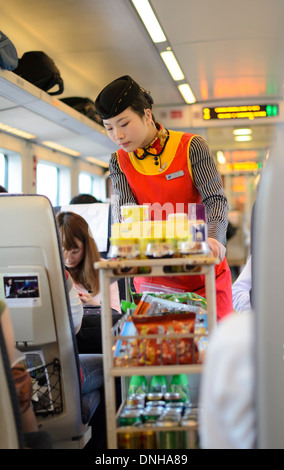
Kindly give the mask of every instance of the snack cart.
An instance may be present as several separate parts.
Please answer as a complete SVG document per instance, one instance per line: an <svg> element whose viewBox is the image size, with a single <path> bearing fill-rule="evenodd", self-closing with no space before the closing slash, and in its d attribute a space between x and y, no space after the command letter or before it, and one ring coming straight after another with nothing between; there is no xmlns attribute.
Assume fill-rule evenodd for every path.
<svg viewBox="0 0 284 470"><path fill-rule="evenodd" d="M208 331L209 333L216 323L215 265L219 263L219 259L213 257L207 254L177 258L141 259L136 260L104 261L98 262L95 266L100 272L100 281L102 297L102 330L106 410L108 449L133 448L138 441L137 436L144 436L143 447L138 443L138 448L189 448L187 442L177 444L177 447L169 447L168 443L164 447L161 438L163 432L157 423L151 423L151 430L146 423L139 423L139 426L121 426L118 419L126 402L130 380L132 376L137 375L151 376L156 375L189 374L199 374L202 370L202 361L196 360L192 357L189 363L182 363L177 359L170 363L164 364L162 359L151 364L128 355L124 356L122 361L117 361L113 354L119 342L140 342L140 345L147 340L155 340L157 345L162 344L164 340L172 341L173 357L181 340L184 339L194 345L194 332L184 334L160 335L145 335L134 334L130 331L129 336L121 336L123 325L128 316L124 315L118 332L113 331L112 327L109 294L110 282L114 279L124 278L128 281L130 277L144 276L205 275L207 309ZM181 434L186 438L187 431L192 431L192 424L190 420L183 426L173 421L167 430ZM115 392L115 377L122 377L122 404L116 413ZM119 445L121 435L128 438L128 446L123 447ZM195 421L194 429L197 433L197 425ZM145 275L145 269L149 272Z"/></svg>

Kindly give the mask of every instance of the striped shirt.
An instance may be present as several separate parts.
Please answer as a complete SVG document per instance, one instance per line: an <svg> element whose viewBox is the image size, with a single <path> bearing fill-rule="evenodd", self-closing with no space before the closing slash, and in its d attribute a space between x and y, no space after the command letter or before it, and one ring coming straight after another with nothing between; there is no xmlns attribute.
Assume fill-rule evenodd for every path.
<svg viewBox="0 0 284 470"><path fill-rule="evenodd" d="M202 202L206 208L208 227L208 237L216 239L224 245L226 245L226 233L228 221L228 203L224 192L221 178L218 172L212 155L205 140L200 136L194 136L191 142L189 155L192 169L192 174L194 183L199 192ZM120 206L128 204L137 204L125 175L121 170L118 163L116 152L111 157L109 165L110 173L113 189L113 195L111 199L112 209L112 223L116 223L120 222Z"/></svg>

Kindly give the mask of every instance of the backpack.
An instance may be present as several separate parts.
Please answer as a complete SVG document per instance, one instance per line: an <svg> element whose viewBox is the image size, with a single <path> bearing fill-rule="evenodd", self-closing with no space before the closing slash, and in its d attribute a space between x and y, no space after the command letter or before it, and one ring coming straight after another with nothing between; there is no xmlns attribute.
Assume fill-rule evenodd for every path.
<svg viewBox="0 0 284 470"><path fill-rule="evenodd" d="M63 98L59 100L63 102L74 109L83 114L92 120L96 122L101 125L103 125L102 120L96 111L95 104L92 100L88 98L76 97L70 97L66 98Z"/></svg>
<svg viewBox="0 0 284 470"><path fill-rule="evenodd" d="M14 45L10 39L1 31L0 32L0 68L10 71L14 70L18 65L18 58L17 51Z"/></svg>
<svg viewBox="0 0 284 470"><path fill-rule="evenodd" d="M58 95L62 93L64 89L64 84L57 67L52 59L42 51L30 51L24 53L22 57L19 61L18 67L13 72L29 82L52 95ZM49 92L56 84L58 88L58 91Z"/></svg>

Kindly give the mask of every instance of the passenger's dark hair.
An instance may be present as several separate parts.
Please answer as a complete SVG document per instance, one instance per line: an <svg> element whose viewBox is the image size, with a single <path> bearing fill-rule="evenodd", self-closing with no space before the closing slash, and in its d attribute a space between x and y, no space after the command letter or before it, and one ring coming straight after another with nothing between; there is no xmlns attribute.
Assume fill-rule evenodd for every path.
<svg viewBox="0 0 284 470"><path fill-rule="evenodd" d="M4 187L0 185L0 193L7 193L8 192L5 187Z"/></svg>
<svg viewBox="0 0 284 470"><path fill-rule="evenodd" d="M84 256L80 263L75 268L68 268L72 278L75 283L83 286L94 295L98 294L100 290L99 279L99 272L94 267L95 262L100 261L100 255L96 243L91 234L88 224L85 219L78 214L71 212L59 212L56 217L58 227L61 241L62 249L69 251L78 248L78 239L84 244Z"/></svg>
<svg viewBox="0 0 284 470"><path fill-rule="evenodd" d="M69 204L79 204L96 203L101 203L101 201L97 199L92 195L88 194L78 194L78 195L73 197L70 202Z"/></svg>
<svg viewBox="0 0 284 470"><path fill-rule="evenodd" d="M141 117L143 117L145 109L149 109L152 110L152 106L154 102L150 94L144 90L142 89L141 89L136 98L131 104L130 106L133 110L135 112ZM155 124L155 119L152 113L153 120Z"/></svg>

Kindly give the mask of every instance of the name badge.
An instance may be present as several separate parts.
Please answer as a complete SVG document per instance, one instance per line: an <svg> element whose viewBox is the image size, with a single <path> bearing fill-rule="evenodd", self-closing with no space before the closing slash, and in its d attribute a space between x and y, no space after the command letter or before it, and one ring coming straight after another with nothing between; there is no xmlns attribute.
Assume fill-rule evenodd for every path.
<svg viewBox="0 0 284 470"><path fill-rule="evenodd" d="M181 171L178 171L174 173L166 175L166 179L169 180L170 180L180 177L184 175L184 171L183 170L179 170Z"/></svg>

